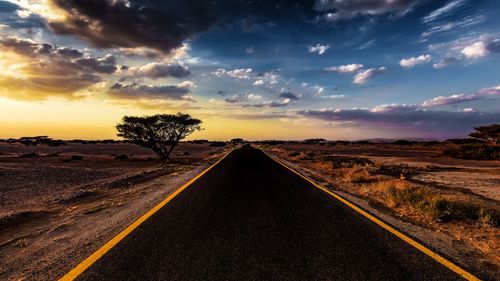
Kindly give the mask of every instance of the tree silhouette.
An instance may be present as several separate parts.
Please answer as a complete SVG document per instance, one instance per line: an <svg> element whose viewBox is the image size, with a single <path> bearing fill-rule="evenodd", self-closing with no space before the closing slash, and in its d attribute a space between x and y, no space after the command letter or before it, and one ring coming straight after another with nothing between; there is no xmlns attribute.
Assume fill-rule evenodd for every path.
<svg viewBox="0 0 500 281"><path fill-rule="evenodd" d="M493 124L488 126L474 127L475 131L468 135L473 138L479 139L490 143L494 145L500 145L500 124Z"/></svg>
<svg viewBox="0 0 500 281"><path fill-rule="evenodd" d="M178 113L176 114L159 114L151 116L138 117L132 116L124 116L121 123L117 124L118 135L131 142L151 149L158 155L162 161L168 160L170 155L174 148L178 145L179 141L196 131L201 129L201 120L192 117L188 114Z"/></svg>

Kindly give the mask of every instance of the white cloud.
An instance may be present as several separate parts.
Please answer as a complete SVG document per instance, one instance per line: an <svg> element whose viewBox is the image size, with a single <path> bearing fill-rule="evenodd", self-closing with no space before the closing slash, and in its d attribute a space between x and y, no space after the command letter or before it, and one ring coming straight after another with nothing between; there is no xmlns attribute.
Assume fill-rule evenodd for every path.
<svg viewBox="0 0 500 281"><path fill-rule="evenodd" d="M493 96L500 95L500 85L495 87L481 89L479 92L472 94L467 95L465 94L455 94L448 96L440 96L424 101L422 104L423 107L430 107L450 105L462 103L471 101L480 100L488 97L489 96Z"/></svg>
<svg viewBox="0 0 500 281"><path fill-rule="evenodd" d="M346 96L346 95L327 95L329 96L324 96L324 98L330 98L334 99L347 97Z"/></svg>
<svg viewBox="0 0 500 281"><path fill-rule="evenodd" d="M464 107L463 112L473 113L478 111L477 110L473 108L465 108Z"/></svg>
<svg viewBox="0 0 500 281"><path fill-rule="evenodd" d="M222 75L226 74L226 70L222 68L220 68L216 70L211 73L211 74L216 76L219 77L224 76Z"/></svg>
<svg viewBox="0 0 500 281"><path fill-rule="evenodd" d="M262 98L262 95L254 94L248 94L247 97L249 100L257 100Z"/></svg>
<svg viewBox="0 0 500 281"><path fill-rule="evenodd" d="M431 56L427 54L423 55L421 55L417 57L403 58L399 63L402 67L407 68L411 68L418 64L421 64L430 62L431 58Z"/></svg>
<svg viewBox="0 0 500 281"><path fill-rule="evenodd" d="M221 68L220 68L210 73L213 75L219 77L223 77L221 76L227 75L227 76L239 79L249 79L252 72L252 68L244 68L240 69L228 70Z"/></svg>
<svg viewBox="0 0 500 281"><path fill-rule="evenodd" d="M381 67L377 68L372 68L359 72L354 76L353 83L356 84L363 84L365 83L371 78L386 71L387 70L386 67Z"/></svg>
<svg viewBox="0 0 500 281"><path fill-rule="evenodd" d="M457 1L452 1L448 3L444 6L436 10L435 10L428 15L422 18L421 20L423 23L427 23L435 20L438 19L447 14L453 10L465 4L466 0L455 0Z"/></svg>
<svg viewBox="0 0 500 281"><path fill-rule="evenodd" d="M19 17L25 19L31 16L32 12L29 10L17 10L16 13Z"/></svg>
<svg viewBox="0 0 500 281"><path fill-rule="evenodd" d="M478 58L486 56L489 52L489 51L486 46L486 44L482 41L477 41L466 47L460 52L466 57L469 58Z"/></svg>
<svg viewBox="0 0 500 281"><path fill-rule="evenodd" d="M264 83L265 82L261 79L257 80L252 84L255 85L263 85Z"/></svg>
<svg viewBox="0 0 500 281"><path fill-rule="evenodd" d="M227 71L227 75L234 78L241 79L249 79L251 74L252 70L251 68L247 68L245 69L236 69L229 71Z"/></svg>
<svg viewBox="0 0 500 281"><path fill-rule="evenodd" d="M447 105L455 104L479 99L479 97L475 95L455 94L448 96L439 96L423 102L422 105L424 107L431 107Z"/></svg>
<svg viewBox="0 0 500 281"><path fill-rule="evenodd" d="M409 11L418 1L416 0L368 0L316 0L313 8L317 11L326 13L324 17L326 21L334 21L351 19L356 17L369 15L367 16L381 15L391 13L398 15L403 15Z"/></svg>
<svg viewBox="0 0 500 281"><path fill-rule="evenodd" d="M309 53L318 53L320 55L324 54L330 47L329 45L322 45L318 43L316 46L309 46L308 49Z"/></svg>
<svg viewBox="0 0 500 281"><path fill-rule="evenodd" d="M358 71L363 68L363 64L349 64L345 65L335 66L325 68L325 71L328 71L342 73L353 73Z"/></svg>
<svg viewBox="0 0 500 281"><path fill-rule="evenodd" d="M394 104L387 104L379 105L371 109L372 112L396 112L409 111L413 111L418 109L418 106L414 104L398 104L392 103Z"/></svg>

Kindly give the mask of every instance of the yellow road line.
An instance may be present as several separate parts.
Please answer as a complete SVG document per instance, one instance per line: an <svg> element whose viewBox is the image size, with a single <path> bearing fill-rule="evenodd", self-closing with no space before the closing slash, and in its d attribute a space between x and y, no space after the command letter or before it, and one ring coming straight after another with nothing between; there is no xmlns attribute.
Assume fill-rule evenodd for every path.
<svg viewBox="0 0 500 281"><path fill-rule="evenodd" d="M215 163L203 171L186 183L179 188L162 201L155 206L150 210L118 234L96 251L80 263L61 278L59 280L61 281L74 280L82 273L118 243L150 217L163 207L181 192L214 167L229 155L234 149L232 149L220 159Z"/></svg>
<svg viewBox="0 0 500 281"><path fill-rule="evenodd" d="M325 187L321 186L311 179L303 175L280 161L273 157L263 150L262 150L266 155L281 165L304 179L310 183L317 188L325 192L367 218L393 234L402 240L424 253L438 262L456 273L462 277L467 280L480 280L480 279L455 264L429 249L423 245L404 234L372 215L340 196Z"/></svg>

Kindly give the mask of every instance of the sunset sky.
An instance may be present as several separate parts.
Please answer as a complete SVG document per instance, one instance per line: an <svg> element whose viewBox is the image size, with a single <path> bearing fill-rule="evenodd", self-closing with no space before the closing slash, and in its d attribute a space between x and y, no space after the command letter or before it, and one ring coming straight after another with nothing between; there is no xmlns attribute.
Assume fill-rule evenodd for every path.
<svg viewBox="0 0 500 281"><path fill-rule="evenodd" d="M497 0L317 0L295 1L258 0L208 1L182 0L157 1L97 0L22 0L0 1L0 138L41 135L67 139L76 138L102 139L116 137L115 124L125 115L186 112L203 120L203 131L192 134L191 139L225 140L237 137L254 140L265 139L300 139L318 137L330 139L404 138L445 138L465 136L475 126L500 122L500 5Z"/></svg>

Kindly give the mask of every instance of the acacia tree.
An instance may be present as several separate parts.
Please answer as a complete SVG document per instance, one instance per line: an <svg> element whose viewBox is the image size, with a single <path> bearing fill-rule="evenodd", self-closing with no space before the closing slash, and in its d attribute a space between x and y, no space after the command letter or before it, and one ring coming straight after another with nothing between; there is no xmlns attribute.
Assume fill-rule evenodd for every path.
<svg viewBox="0 0 500 281"><path fill-rule="evenodd" d="M500 145L500 124L492 124L492 125L477 127L474 128L475 131L468 135L473 138L479 139L490 143L494 145Z"/></svg>
<svg viewBox="0 0 500 281"><path fill-rule="evenodd" d="M178 145L179 141L194 132L201 129L201 120L192 117L188 114L178 113L176 114L159 114L151 116L138 117L132 116L124 116L121 123L117 124L118 135L131 142L151 149L155 152L162 161L168 160L170 155L174 148Z"/></svg>

